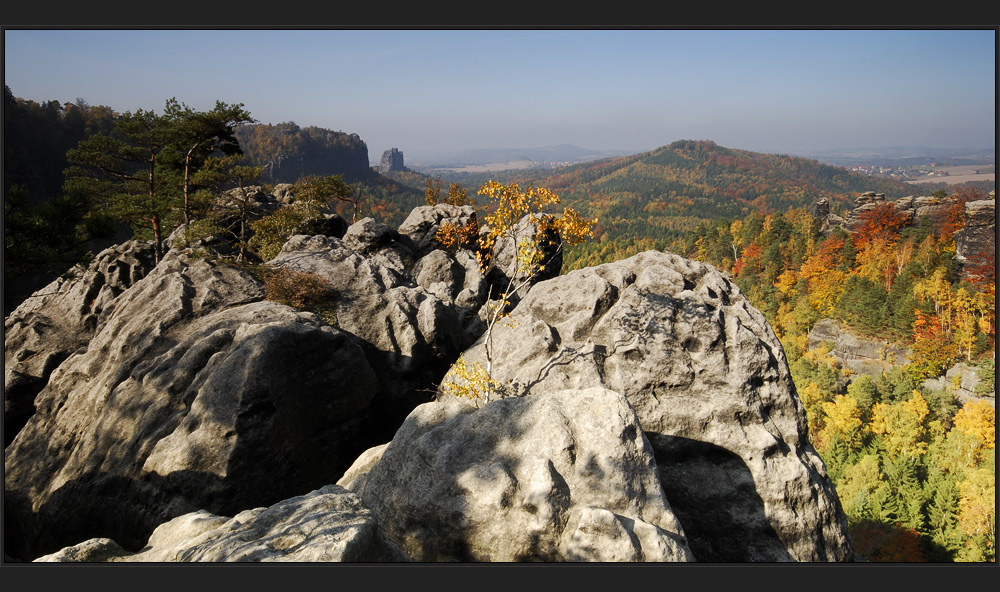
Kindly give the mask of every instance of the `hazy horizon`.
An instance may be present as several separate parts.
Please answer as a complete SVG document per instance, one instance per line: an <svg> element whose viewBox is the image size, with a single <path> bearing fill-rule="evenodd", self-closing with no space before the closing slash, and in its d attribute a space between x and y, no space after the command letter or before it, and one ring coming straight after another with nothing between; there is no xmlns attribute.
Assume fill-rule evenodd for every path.
<svg viewBox="0 0 1000 592"><path fill-rule="evenodd" d="M260 123L292 122L358 134L367 145L371 162L392 146L401 150L408 161L418 162L473 149L530 148L567 144L596 151L645 152L681 139L710 140L727 147L763 152L797 154L858 147L912 146L979 149L996 148L996 29L890 30L265 30L49 30L5 28L4 33L5 83L16 97L37 101L86 102L125 111L141 108L159 111L170 96L199 109L211 109L216 100L243 104Z"/></svg>

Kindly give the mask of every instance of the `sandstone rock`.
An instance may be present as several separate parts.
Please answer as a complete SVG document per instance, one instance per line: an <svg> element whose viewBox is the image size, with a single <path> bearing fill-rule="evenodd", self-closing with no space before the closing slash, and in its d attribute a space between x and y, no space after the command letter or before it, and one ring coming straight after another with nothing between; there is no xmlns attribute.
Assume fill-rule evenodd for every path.
<svg viewBox="0 0 1000 592"><path fill-rule="evenodd" d="M381 458L389 444L389 442L370 448L360 455L337 482L336 484L358 494L362 491L368 475L371 469Z"/></svg>
<svg viewBox="0 0 1000 592"><path fill-rule="evenodd" d="M989 260L983 256L991 252L995 258L996 246L996 222L995 199L987 199L969 202L965 204L965 226L955 235L956 247L956 257L965 264L986 264Z"/></svg>
<svg viewBox="0 0 1000 592"><path fill-rule="evenodd" d="M888 371L895 367L907 364L912 353L909 349L900 347L885 340L863 338L846 330L835 319L819 319L807 335L809 348L814 349L824 342L829 342L834 346L829 353L838 360L842 366L856 375L876 376Z"/></svg>
<svg viewBox="0 0 1000 592"><path fill-rule="evenodd" d="M66 547L54 553L42 556L33 561L37 562L82 563L97 563L121 561L131 553L111 539L102 537L88 540L76 545Z"/></svg>
<svg viewBox="0 0 1000 592"><path fill-rule="evenodd" d="M422 206L414 208L398 229L399 234L408 237L419 254L425 254L433 250L443 248L436 238L437 231L445 224L463 226L476 220L475 208L471 206L459 206L448 204L437 204L433 206Z"/></svg>
<svg viewBox="0 0 1000 592"><path fill-rule="evenodd" d="M91 537L111 537L129 549L141 544L155 526L172 517L201 508L226 514L276 501L333 481L360 451L355 439L377 383L356 337L322 324L316 316L271 302L253 302L263 297L259 283L242 271L170 251L153 271L120 296L85 351L73 354L55 370L36 400L37 411L5 452L5 547L13 557L30 558Z"/></svg>
<svg viewBox="0 0 1000 592"><path fill-rule="evenodd" d="M4 320L5 353L4 420L5 448L34 413L34 399L44 386L53 370L71 354L86 346L98 327L113 309L115 298L148 273L154 266L153 248L150 244L139 241L130 241L101 251L85 270L79 270L75 277L60 278L27 299Z"/></svg>
<svg viewBox="0 0 1000 592"><path fill-rule="evenodd" d="M539 393L529 398L500 400L476 409L455 400L417 406L369 472L359 494L391 538L414 561L683 561L693 558L658 480L652 452L634 413L621 395L601 388Z"/></svg>
<svg viewBox="0 0 1000 592"><path fill-rule="evenodd" d="M370 513L354 495L337 486L331 485L268 507L244 511L229 519L202 510L177 517L157 527L142 550L136 553L128 552L109 539L94 539L39 558L36 562L238 562L399 562L407 559L397 547L385 539Z"/></svg>
<svg viewBox="0 0 1000 592"><path fill-rule="evenodd" d="M280 183L275 185L272 194L279 203L286 205L292 204L295 200L294 189L294 185L290 183Z"/></svg>
<svg viewBox="0 0 1000 592"><path fill-rule="evenodd" d="M380 174L385 174L396 171L402 171L406 170L404 164L403 153L396 148L392 148L385 151L380 159L379 170Z"/></svg>
<svg viewBox="0 0 1000 592"><path fill-rule="evenodd" d="M622 261L576 271L536 285L493 336L496 351L493 377L506 395L529 396L541 391L602 386L626 395L655 451L661 483L683 528L695 558L700 561L842 561L853 557L845 517L822 462L808 441L804 409L795 391L781 345L759 311L751 307L733 284L713 268L667 253L647 252ZM484 337L463 354L468 364L485 364ZM463 383L452 370L441 382Z"/></svg>
<svg viewBox="0 0 1000 592"><path fill-rule="evenodd" d="M361 254L369 254L391 245L398 240L398 234L384 224L376 222L373 218L365 218L348 228L343 238L344 245Z"/></svg>
<svg viewBox="0 0 1000 592"><path fill-rule="evenodd" d="M814 209L814 216L817 218L824 218L830 215L830 204L828 198L820 198L816 203Z"/></svg>
<svg viewBox="0 0 1000 592"><path fill-rule="evenodd" d="M946 371L945 375L924 381L923 386L932 391L949 391L963 404L973 400L983 400L995 408L995 401L996 395L995 390L984 394L976 394L976 388L980 381L978 369L961 362L954 365Z"/></svg>
<svg viewBox="0 0 1000 592"><path fill-rule="evenodd" d="M320 236L296 236L288 241L270 265L291 268L318 274L330 282L336 295L333 303L339 327L364 340L366 354L380 381L374 408L393 417L393 431L414 406L430 399L428 393L460 351L469 346L483 331L477 312L485 302L485 283L474 258L468 251L453 254L437 249L420 258L398 234L368 219L352 225L343 240Z"/></svg>
<svg viewBox="0 0 1000 592"><path fill-rule="evenodd" d="M917 225L924 219L928 218L934 223L939 223L947 214L948 209L956 202L951 198L940 199L933 196L908 196L892 201L887 201L884 194L869 191L862 194L856 199L854 208L843 218L827 213L824 218L823 231L826 235L835 225L850 233L860 225L863 214L883 204L891 204L896 212L906 217L906 225Z"/></svg>

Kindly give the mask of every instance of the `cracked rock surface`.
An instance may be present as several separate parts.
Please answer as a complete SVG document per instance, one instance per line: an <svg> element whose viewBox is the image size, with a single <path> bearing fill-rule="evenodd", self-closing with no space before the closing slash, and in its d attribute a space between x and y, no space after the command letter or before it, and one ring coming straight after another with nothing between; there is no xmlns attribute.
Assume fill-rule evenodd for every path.
<svg viewBox="0 0 1000 592"><path fill-rule="evenodd" d="M808 441L805 412L794 388L781 345L760 312L752 307L729 280L712 267L668 253L648 252L614 263L583 269L537 284L507 319L494 328L493 376L504 396L530 397L539 392L600 386L623 394L635 412L653 448L661 482L698 561L843 561L853 556L846 521L822 461ZM468 363L486 366L485 335L463 354ZM463 383L452 370L441 382ZM452 397L439 391L439 399Z"/></svg>

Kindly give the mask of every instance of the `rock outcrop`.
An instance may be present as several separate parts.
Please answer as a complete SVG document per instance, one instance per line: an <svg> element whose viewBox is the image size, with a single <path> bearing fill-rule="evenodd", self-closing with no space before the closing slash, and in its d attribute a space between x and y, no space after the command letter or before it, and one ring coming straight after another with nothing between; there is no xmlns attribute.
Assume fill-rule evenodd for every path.
<svg viewBox="0 0 1000 592"><path fill-rule="evenodd" d="M817 321L807 335L809 349L814 349L825 342L832 344L830 354L840 361L842 366L855 375L877 376L894 368L907 364L912 353L909 349L900 347L885 340L863 338L844 329L838 321L827 318Z"/></svg>
<svg viewBox="0 0 1000 592"><path fill-rule="evenodd" d="M152 272L115 300L115 310L99 328L86 349L71 356L57 368L35 401L36 411L5 452L5 510L6 548L12 556L31 557L95 535L109 536L133 548L156 526L171 517L200 508L227 514L271 502L323 485L357 454L351 447L377 383L357 339L344 332L321 324L316 316L272 302L257 302L263 295L258 282L243 272L171 251ZM110 503L117 509L112 516L105 511Z"/></svg>
<svg viewBox="0 0 1000 592"><path fill-rule="evenodd" d="M694 559L660 484L652 451L634 412L621 394L596 387L588 389L539 393L533 397L498 400L477 410L454 400L421 405L411 413L389 445L375 452L380 457L357 485L364 504L371 509L386 532L414 561L686 561Z"/></svg>
<svg viewBox="0 0 1000 592"><path fill-rule="evenodd" d="M406 171L403 159L403 153L396 148L392 148L385 151L381 157L379 167L379 171L381 174L385 174L396 171Z"/></svg>
<svg viewBox="0 0 1000 592"><path fill-rule="evenodd" d="M408 560L396 546L385 538L370 512L355 495L336 485L329 485L315 491L283 501L270 507L243 511L230 519L201 510L177 517L157 527L141 550L132 554L109 538L92 539L39 558L35 562L379 562L402 562Z"/></svg>
<svg viewBox="0 0 1000 592"><path fill-rule="evenodd" d="M406 235L366 218L351 226L342 239L325 236L296 236L288 241L269 265L314 273L328 281L336 294L333 303L339 327L363 339L369 364L375 369L380 384L375 396L379 413L396 418L392 422L396 427L414 406L431 398L428 392L459 353L477 339L483 327L479 312L486 300L487 286L474 256L466 250L453 253L437 248L423 254Z"/></svg>
<svg viewBox="0 0 1000 592"><path fill-rule="evenodd" d="M845 387L859 376L878 376L911 363L912 350L887 341L862 337L855 334L833 319L826 318L817 321L807 335L809 349L815 349L825 343L832 345L829 354L839 362L840 366L849 372L839 386ZM959 362L954 365L942 376L925 380L921 386L932 391L947 391L953 394L957 400L963 403L975 399L982 399L995 406L995 393L976 393L976 388L980 380L977 368Z"/></svg>
<svg viewBox="0 0 1000 592"><path fill-rule="evenodd" d="M4 420L5 448L34 413L34 399L45 385L54 369L73 353L87 345L100 323L112 312L114 299L147 274L154 266L153 247L139 241L129 241L100 252L85 270L76 270L73 276L59 278L27 299L4 320L5 351Z"/></svg>
<svg viewBox="0 0 1000 592"><path fill-rule="evenodd" d="M477 338L486 289L474 257L468 251L444 252L429 236L422 236L422 250L406 235L366 219L343 231L343 240L330 236L293 237L270 266L311 270L331 280L339 328L327 326L317 316L265 300L261 283L242 269L192 256L192 249L173 248L153 270L151 250L142 243L130 243L105 252L83 278L55 286L52 295L33 298L6 321L7 409L24 408L20 425L8 424L11 442L5 453L5 534L10 555L26 559L93 536L109 536L128 548L137 548L157 524L180 514L200 509L229 515L333 482L363 449L393 433L407 413L423 400L457 354ZM441 205L442 214L423 212L439 223L468 214ZM114 518L99 510L112 499L124 509ZM422 229L433 236L434 223Z"/></svg>
<svg viewBox="0 0 1000 592"><path fill-rule="evenodd" d="M979 370L960 361L947 370L944 376L926 380L923 385L926 389L947 391L953 393L957 400L964 404L973 400L983 400L995 408L995 401L996 397L995 388L989 392L977 392L977 387L981 381Z"/></svg>
<svg viewBox="0 0 1000 592"><path fill-rule="evenodd" d="M956 258L966 264L974 264L986 265L990 264L988 258L983 256L990 254L995 258L996 248L996 222L995 199L984 199L965 203L965 225L955 236Z"/></svg>
<svg viewBox="0 0 1000 592"><path fill-rule="evenodd" d="M885 194L869 191L863 193L855 199L854 208L843 218L837 217L828 213L825 227L829 229L836 225L849 232L855 229L861 222L863 214L883 204L891 204L896 212L902 214L906 217L908 225L915 225L923 218L928 218L934 221L942 219L947 213L948 208L954 204L954 200L949 198L940 198L932 196L909 196L890 201L887 200Z"/></svg>
<svg viewBox="0 0 1000 592"><path fill-rule="evenodd" d="M725 277L711 267L665 253L647 252L619 262L576 271L536 285L504 324L498 324L492 337L495 349L493 378L506 396L531 396L540 392L601 386L626 396L652 446L663 490L683 529L695 559L702 561L840 561L853 556L846 521L822 462L807 439L805 412L795 392L780 343L762 316ZM462 355L468 364L486 366L484 338ZM464 383L454 370L441 382Z"/></svg>
<svg viewBox="0 0 1000 592"><path fill-rule="evenodd" d="M715 269L668 254L648 252L621 262L582 270L534 284L495 334L496 374L510 396L479 407L433 394L458 355L480 361L490 283L470 250L445 250L433 237L442 224L471 222L473 208L440 205L417 209L397 231L368 218L329 234L291 237L268 266L311 272L329 281L335 321L265 299L263 283L245 268L201 257L177 240L154 268L145 243L125 244L102 254L86 274L34 299L7 320L5 405L19 392L32 406L5 452L4 552L12 559L143 561L597 560L820 561L851 559L846 522L821 462L807 441L805 421L780 345L762 317Z"/></svg>

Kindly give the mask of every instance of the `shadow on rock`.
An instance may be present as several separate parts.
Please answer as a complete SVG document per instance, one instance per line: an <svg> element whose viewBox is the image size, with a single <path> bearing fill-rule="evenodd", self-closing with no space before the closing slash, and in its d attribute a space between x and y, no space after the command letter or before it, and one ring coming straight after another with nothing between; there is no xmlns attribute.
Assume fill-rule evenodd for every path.
<svg viewBox="0 0 1000 592"><path fill-rule="evenodd" d="M748 562L793 561L766 516L763 501L756 490L753 475L740 456L717 445L677 436L647 434L655 444L654 451L661 482L673 509L683 525L692 551L700 562Z"/></svg>

